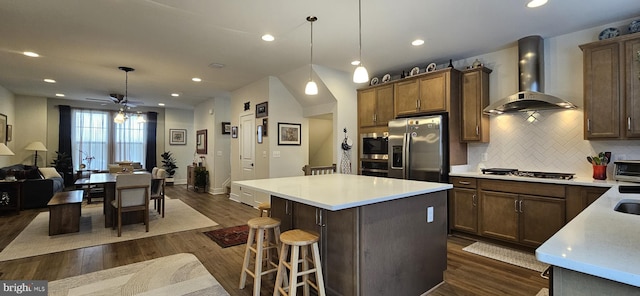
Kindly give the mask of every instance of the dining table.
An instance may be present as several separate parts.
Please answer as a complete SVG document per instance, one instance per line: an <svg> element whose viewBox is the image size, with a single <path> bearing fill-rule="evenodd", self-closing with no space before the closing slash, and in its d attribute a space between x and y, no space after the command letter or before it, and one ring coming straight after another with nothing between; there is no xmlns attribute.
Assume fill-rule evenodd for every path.
<svg viewBox="0 0 640 296"><path fill-rule="evenodd" d="M113 215L115 210L111 204L111 201L115 200L116 192L116 180L118 175L123 174L149 174L149 172L144 171L134 171L136 172L124 173L92 173L89 178L89 185L95 185L104 187L103 212L105 216L105 228L114 226L114 222ZM123 213L122 224L142 223L145 220L141 212L127 212Z"/></svg>

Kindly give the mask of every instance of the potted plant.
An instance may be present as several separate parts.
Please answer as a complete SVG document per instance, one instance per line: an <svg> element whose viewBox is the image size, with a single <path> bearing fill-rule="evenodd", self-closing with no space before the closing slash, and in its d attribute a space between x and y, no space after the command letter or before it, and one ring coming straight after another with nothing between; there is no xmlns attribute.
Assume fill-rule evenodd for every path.
<svg viewBox="0 0 640 296"><path fill-rule="evenodd" d="M173 185L174 179L173 177L175 173L176 168L178 168L176 164L176 160L175 159L170 151L165 151L165 152L161 154L163 166L167 173L167 177L165 181L167 185Z"/></svg>
<svg viewBox="0 0 640 296"><path fill-rule="evenodd" d="M51 165L60 173L61 173L64 178L65 186L69 186L73 185L74 181L73 175L72 160L71 156L63 152L55 151L57 155L57 159L53 159Z"/></svg>

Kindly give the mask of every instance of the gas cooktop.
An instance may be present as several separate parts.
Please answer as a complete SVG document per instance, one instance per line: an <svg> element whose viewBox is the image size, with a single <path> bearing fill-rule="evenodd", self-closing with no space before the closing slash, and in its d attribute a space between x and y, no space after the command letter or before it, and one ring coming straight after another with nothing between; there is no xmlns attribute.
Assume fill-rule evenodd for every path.
<svg viewBox="0 0 640 296"><path fill-rule="evenodd" d="M525 171L519 171L518 169L500 168L489 168L485 169L481 169L483 174L504 175L526 177L542 178L559 179L568 180L573 179L575 173L565 173L547 172Z"/></svg>

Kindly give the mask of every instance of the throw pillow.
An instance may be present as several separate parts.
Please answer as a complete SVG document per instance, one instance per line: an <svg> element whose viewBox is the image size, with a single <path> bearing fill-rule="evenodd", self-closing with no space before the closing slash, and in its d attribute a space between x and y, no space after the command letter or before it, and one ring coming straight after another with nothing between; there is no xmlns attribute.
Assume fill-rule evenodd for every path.
<svg viewBox="0 0 640 296"><path fill-rule="evenodd" d="M56 177L58 178L62 178L62 176L57 172L55 168L51 167L47 167L43 168L39 168L40 172L45 179L48 179Z"/></svg>

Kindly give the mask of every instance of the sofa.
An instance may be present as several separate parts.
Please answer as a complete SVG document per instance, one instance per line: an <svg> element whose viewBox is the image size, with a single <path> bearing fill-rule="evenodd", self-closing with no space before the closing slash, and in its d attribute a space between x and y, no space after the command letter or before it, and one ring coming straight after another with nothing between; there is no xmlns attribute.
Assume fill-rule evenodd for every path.
<svg viewBox="0 0 640 296"><path fill-rule="evenodd" d="M47 204L54 194L64 190L64 181L60 174L55 173L55 168L44 168L41 170L34 166L19 164L11 166L0 168L0 179L4 179L8 175L13 175L19 180L24 180L21 189L21 209L43 208L47 207Z"/></svg>

